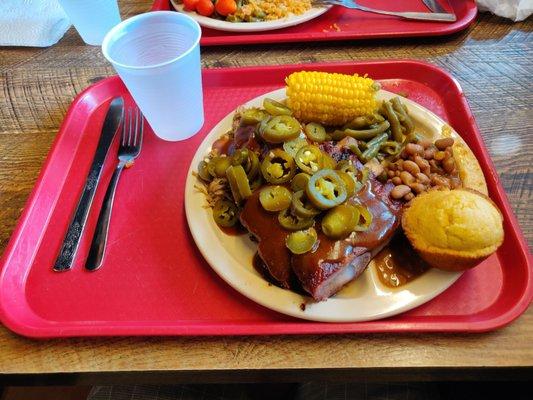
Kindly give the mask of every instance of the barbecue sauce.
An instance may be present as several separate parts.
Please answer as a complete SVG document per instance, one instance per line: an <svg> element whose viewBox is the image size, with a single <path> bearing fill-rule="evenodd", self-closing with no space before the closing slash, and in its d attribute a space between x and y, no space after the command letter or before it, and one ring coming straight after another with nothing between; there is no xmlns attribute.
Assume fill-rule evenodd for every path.
<svg viewBox="0 0 533 400"><path fill-rule="evenodd" d="M431 268L425 261L421 259L411 245L408 240L402 232L398 232L391 241L388 246L383 249L374 259L375 268L381 283L388 287L395 288L399 287L413 280Z"/></svg>

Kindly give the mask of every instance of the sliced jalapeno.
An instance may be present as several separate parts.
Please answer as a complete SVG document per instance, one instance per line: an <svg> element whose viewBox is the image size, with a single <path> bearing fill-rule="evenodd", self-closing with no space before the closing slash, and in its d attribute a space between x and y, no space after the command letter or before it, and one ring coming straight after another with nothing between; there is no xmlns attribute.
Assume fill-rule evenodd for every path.
<svg viewBox="0 0 533 400"><path fill-rule="evenodd" d="M287 208L291 205L292 194L288 189L282 186L267 186L261 190L259 197L260 202L264 209L268 211L273 212L281 211Z"/></svg>
<svg viewBox="0 0 533 400"><path fill-rule="evenodd" d="M297 137L296 139L289 141L283 143L283 148L287 153L293 157L295 157L300 148L301 148L307 145L308 143L306 139L301 137Z"/></svg>
<svg viewBox="0 0 533 400"><path fill-rule="evenodd" d="M252 125L256 124L260 122L265 118L268 117L268 113L263 110L256 108L251 108L245 110L241 112L241 119L242 123L248 125Z"/></svg>
<svg viewBox="0 0 533 400"><path fill-rule="evenodd" d="M306 229L314 225L314 221L312 218L303 218L293 215L290 211L290 207L278 213L278 221L282 227L288 230L297 230Z"/></svg>
<svg viewBox="0 0 533 400"><path fill-rule="evenodd" d="M328 154L324 152L322 152L323 158L323 163L322 167L328 169L335 169L337 165L337 162Z"/></svg>
<svg viewBox="0 0 533 400"><path fill-rule="evenodd" d="M299 136L301 129L299 122L295 118L288 115L279 115L268 119L265 124L261 123L260 128L260 133L263 139L267 142L275 144L281 143L295 139Z"/></svg>
<svg viewBox="0 0 533 400"><path fill-rule="evenodd" d="M208 170L208 163L204 160L203 160L199 163L198 168L198 176L203 180L208 182L212 180L213 177L211 175Z"/></svg>
<svg viewBox="0 0 533 400"><path fill-rule="evenodd" d="M354 164L349 160L341 160L337 165L336 170L339 171L344 172L355 177L357 174L357 170Z"/></svg>
<svg viewBox="0 0 533 400"><path fill-rule="evenodd" d="M214 156L209 162L207 166L208 172L214 177L225 177L227 168L231 166L231 158L226 156Z"/></svg>
<svg viewBox="0 0 533 400"><path fill-rule="evenodd" d="M326 132L325 128L321 125L320 124L311 122L311 123L306 124L304 128L304 131L307 137L311 140L315 142L321 143L325 141L326 139Z"/></svg>
<svg viewBox="0 0 533 400"><path fill-rule="evenodd" d="M353 176L345 172L341 171L337 171L337 173L344 183L346 188L347 196L347 198L349 198L355 193L356 183L356 182Z"/></svg>
<svg viewBox="0 0 533 400"><path fill-rule="evenodd" d="M346 188L343 181L335 171L330 169L322 169L310 177L306 191L307 196L317 208L324 210L332 208L340 204L346 200L347 196Z"/></svg>
<svg viewBox="0 0 533 400"><path fill-rule="evenodd" d="M305 190L309 181L310 177L310 175L302 172L295 175L293 179L291 181L291 189L295 192L302 190Z"/></svg>
<svg viewBox="0 0 533 400"><path fill-rule="evenodd" d="M294 232L288 235L286 239L286 247L294 254L303 254L308 252L312 250L317 242L317 233L315 229L311 227L311 228Z"/></svg>
<svg viewBox="0 0 533 400"><path fill-rule="evenodd" d="M364 231L368 230L372 222L373 218L373 216L369 210L365 206L357 204L353 206L358 210L358 218L357 223L354 229L354 231Z"/></svg>
<svg viewBox="0 0 533 400"><path fill-rule="evenodd" d="M234 198L235 202L239 203L243 200L249 197L252 193L250 188L248 179L244 170L242 166L238 165L239 166L231 166L227 168L226 172L226 176L228 180L229 185Z"/></svg>
<svg viewBox="0 0 533 400"><path fill-rule="evenodd" d="M323 158L323 154L319 148L313 145L306 145L299 150L295 158L296 163L299 168L306 173L313 174L322 168Z"/></svg>
<svg viewBox="0 0 533 400"><path fill-rule="evenodd" d="M296 170L296 165L292 157L281 149L273 149L269 151L261 164L261 171L266 181L270 183L278 184L290 181Z"/></svg>
<svg viewBox="0 0 533 400"><path fill-rule="evenodd" d="M232 202L228 200L218 200L215 204L212 211L214 220L219 226L224 227L229 227L233 226L237 223L238 219L238 209L236 205Z"/></svg>
<svg viewBox="0 0 533 400"><path fill-rule="evenodd" d="M350 205L342 204L328 211L322 220L321 227L324 234L330 238L337 239L345 238L353 232L356 227L359 217L359 211L354 207Z"/></svg>
<svg viewBox="0 0 533 400"><path fill-rule="evenodd" d="M316 209L308 200L305 194L305 190L301 190L296 192L292 195L291 210L292 214L302 218L311 218L319 214L320 210Z"/></svg>
<svg viewBox="0 0 533 400"><path fill-rule="evenodd" d="M289 116L292 115L292 111L285 105L279 102L269 98L265 98L263 102L263 106L266 111L270 114L274 116L285 115Z"/></svg>
<svg viewBox="0 0 533 400"><path fill-rule="evenodd" d="M259 170L259 159L256 153L246 148L242 148L235 151L231 157L231 164L235 166L239 165L243 166L247 176L250 180L254 179L257 174Z"/></svg>

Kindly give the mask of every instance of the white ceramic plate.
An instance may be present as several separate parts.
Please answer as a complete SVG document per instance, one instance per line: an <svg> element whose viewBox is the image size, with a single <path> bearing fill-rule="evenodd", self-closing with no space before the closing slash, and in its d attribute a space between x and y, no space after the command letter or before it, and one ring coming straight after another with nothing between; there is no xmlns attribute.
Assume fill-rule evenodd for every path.
<svg viewBox="0 0 533 400"><path fill-rule="evenodd" d="M172 5L176 11L185 13L194 19L203 27L224 31L233 32L258 32L274 30L294 26L306 22L319 16L328 11L331 7L312 8L312 9L300 15L293 15L283 18L277 20L261 22L253 22L233 23L199 15L195 12L184 10L183 4L178 3L177 0L171 0Z"/></svg>
<svg viewBox="0 0 533 400"><path fill-rule="evenodd" d="M242 294L263 306L287 315L310 320L329 322L350 322L374 320L398 314L416 307L434 298L453 284L460 276L461 272L448 272L432 269L413 281L394 290L381 284L372 262L360 277L349 284L333 297L323 302L314 302L311 298L268 284L253 267L252 260L257 245L249 239L248 235L232 236L224 234L217 226L212 217L210 209L204 208L206 197L195 188L199 183L192 173L200 162L209 152L214 141L231 128L233 112L219 122L207 136L198 149L189 169L185 192L185 204L187 220L194 239L203 256L220 277ZM434 137L440 133L445 122L426 109L407 99L402 99L417 126L417 131L429 137ZM248 107L259 107L266 96L281 101L285 98L285 89L280 89L255 98L244 105ZM382 90L378 94L378 99L388 99L396 95ZM305 310L300 309L302 302L306 304ZM457 134L453 133L454 138L458 138Z"/></svg>

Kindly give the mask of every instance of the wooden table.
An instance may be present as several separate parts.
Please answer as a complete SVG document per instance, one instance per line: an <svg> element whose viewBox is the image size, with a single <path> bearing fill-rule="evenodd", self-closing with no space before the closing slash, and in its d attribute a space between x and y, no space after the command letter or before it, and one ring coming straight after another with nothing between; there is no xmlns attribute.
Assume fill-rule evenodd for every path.
<svg viewBox="0 0 533 400"><path fill-rule="evenodd" d="M119 382L240 381L263 380L298 381L313 379L378 380L475 379L521 379L533 376L533 308L530 307L519 319L506 328L487 334L389 334L357 335L199 338L119 338L34 341L20 337L0 326L0 381L39 384L90 384L96 382ZM206 48L202 49L204 67L235 66L342 60L409 58L426 60L449 70L462 85L521 226L530 245L533 239L532 170L533 149L531 80L533 59L532 23L528 22L514 24L483 14L468 30L450 37L401 40ZM0 51L0 250L4 249L73 96L92 83L114 73L97 47L86 46L71 29L59 44L46 49L26 48L4 48ZM121 1L123 17L149 10L149 1ZM508 140L501 140L501 133L506 133Z"/></svg>

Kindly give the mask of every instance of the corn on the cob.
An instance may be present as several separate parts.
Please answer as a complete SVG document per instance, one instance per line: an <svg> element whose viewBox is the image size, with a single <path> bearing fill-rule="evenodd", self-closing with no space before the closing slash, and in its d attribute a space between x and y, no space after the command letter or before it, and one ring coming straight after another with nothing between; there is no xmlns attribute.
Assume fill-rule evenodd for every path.
<svg viewBox="0 0 533 400"><path fill-rule="evenodd" d="M302 71L293 73L286 78L287 103L296 118L305 122L316 122L326 125L342 125L359 116L371 114L377 110L378 104L375 98L375 94L377 86L372 79L356 75L348 75L333 73Z"/></svg>

